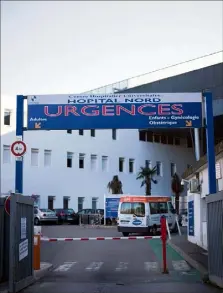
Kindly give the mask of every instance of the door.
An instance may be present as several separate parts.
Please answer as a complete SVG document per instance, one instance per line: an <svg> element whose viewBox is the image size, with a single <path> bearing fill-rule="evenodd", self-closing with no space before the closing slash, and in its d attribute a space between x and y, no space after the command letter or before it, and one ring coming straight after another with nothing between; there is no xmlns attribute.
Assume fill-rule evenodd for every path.
<svg viewBox="0 0 223 293"><path fill-rule="evenodd" d="M169 217L168 208L167 202L151 202L149 203L150 211L150 224L148 225L152 226L155 225L159 226L160 224L160 222L161 216L165 216L168 220L168 223L172 221L171 220Z"/></svg>
<svg viewBox="0 0 223 293"><path fill-rule="evenodd" d="M119 226L130 227L144 227L146 226L145 207L145 203L143 202L124 202L120 203L119 225Z"/></svg>

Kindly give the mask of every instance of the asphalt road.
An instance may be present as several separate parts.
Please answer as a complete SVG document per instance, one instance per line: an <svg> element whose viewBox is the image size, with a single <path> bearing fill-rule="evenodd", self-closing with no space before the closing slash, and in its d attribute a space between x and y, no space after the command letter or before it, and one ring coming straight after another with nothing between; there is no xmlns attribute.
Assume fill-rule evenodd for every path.
<svg viewBox="0 0 223 293"><path fill-rule="evenodd" d="M39 292L44 293L83 293L92 292L97 293L122 292L129 293L133 292L144 293L194 293L199 291L205 293L221 292L202 283L198 272L190 267L172 248L168 246L167 251L169 274L162 274L162 248L160 240L154 239L150 240L120 240L90 241L84 242L80 241L68 242L43 242L41 245L41 261L53 263L53 270L45 277L38 282L23 291L25 293L35 293ZM53 237L80 237L121 236L114 228L83 228L72 226L54 226L50 227L43 227L42 231L44 236Z"/></svg>

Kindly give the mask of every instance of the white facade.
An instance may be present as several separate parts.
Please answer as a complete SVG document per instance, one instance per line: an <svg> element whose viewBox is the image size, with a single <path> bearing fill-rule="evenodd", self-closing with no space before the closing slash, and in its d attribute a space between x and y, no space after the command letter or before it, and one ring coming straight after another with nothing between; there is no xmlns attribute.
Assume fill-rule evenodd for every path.
<svg viewBox="0 0 223 293"><path fill-rule="evenodd" d="M150 160L153 167L157 162L161 163L160 176L157 176L158 184L152 186L152 194L161 195L172 195L171 190L171 163L175 163L177 172L180 176L186 168L188 164L192 165L195 161L193 149L186 146L186 142L182 138L179 145L169 145L158 143L152 143L139 141L139 134L138 130L116 130L117 140L112 139L112 130L96 130L93 138L89 130L84 131L84 135L79 135L79 130L74 130L71 134L66 131L33 131L25 132L23 140L27 145L27 151L24 157L23 192L26 195L39 195L39 200L38 204L43 208L49 206L48 197L53 195L53 208L62 208L64 203L64 197L69 197L69 207L76 211L81 208L80 199L78 204L78 198L84 198L83 204L82 208L92 208L96 201L97 208L103 208L103 202L104 194L107 193L107 183L111 180L114 175L118 175L123 184L123 193L144 195L144 188L140 188L141 182L135 179L140 166L145 166L145 161ZM9 190L15 191L15 159L9 151L10 145L16 140L15 131L15 98L9 97L3 97L1 108L1 194L9 193ZM7 110L11 111L10 125L4 125L4 112ZM119 172L119 158L124 158L124 172ZM67 168L67 155L72 158L72 168ZM84 159L84 168L79 168L79 159ZM133 168L133 173L129 173L129 159Z"/></svg>
<svg viewBox="0 0 223 293"><path fill-rule="evenodd" d="M198 245L207 250L208 249L207 236L207 208L206 197L209 193L208 174L208 169L206 164L197 171L199 175L199 180L201 184L201 193L190 193L188 190L188 195L187 197L188 201L194 201L194 236L190 236L188 230L188 240L193 243ZM217 191L223 190L223 152L216 157L216 177ZM193 175L186 179L192 179L196 177L194 173ZM188 227L189 230L189 224Z"/></svg>

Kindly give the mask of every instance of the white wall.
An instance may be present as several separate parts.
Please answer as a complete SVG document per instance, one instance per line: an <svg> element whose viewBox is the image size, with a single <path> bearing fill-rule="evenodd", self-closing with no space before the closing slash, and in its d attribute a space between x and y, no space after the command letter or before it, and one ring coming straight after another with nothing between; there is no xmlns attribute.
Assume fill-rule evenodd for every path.
<svg viewBox="0 0 223 293"><path fill-rule="evenodd" d="M207 237L207 206L205 198L209 193L208 174L208 170L207 165L204 169L199 172L200 181L202 182L201 185L201 193L199 194L195 194L197 193L191 194L188 190L188 201L194 200L194 225L195 235L193 236L189 236L188 234L188 239L189 241L198 245L206 249L208 248ZM220 165L220 178L217 179L218 187L218 191L223 190L223 177L222 179L223 171L223 158L218 158L215 163ZM195 176L194 176L189 179L195 178Z"/></svg>
<svg viewBox="0 0 223 293"><path fill-rule="evenodd" d="M91 201L92 197L99 197L99 203L98 208L103 207L103 196L107 191L107 183L112 179L113 175L118 174L123 184L123 193L144 194L144 188L140 188L141 182L136 180L136 174L140 166L145 166L145 160L151 160L153 167L160 160L163 165L163 176L158 178L158 184L152 186L152 194L161 195L171 195L171 184L170 163L177 163L177 172L181 175L187 166L194 163L194 157L193 150L182 146L172 146L139 141L138 130L117 130L117 140L112 140L112 130L96 130L96 137L90 137L90 131L84 131L84 136L80 136L76 130L71 135L64 131L33 131L25 132L24 136L24 140L27 145L27 152L24 157L24 186L23 193L27 195L38 194L41 196L40 202L41 207L47 207L49 194L57 197L54 203L54 208L63 206L63 196L71 196L69 206L77 210L77 197L85 197L84 208L91 208ZM2 99L1 115L2 119L1 123L2 127L1 148L5 145L10 145L16 139L15 134L15 110L13 110L12 121L12 126L3 126L4 112L4 108L15 109L15 99L9 99ZM15 177L15 159L11 156L11 162L6 164L1 161L2 174L1 179L1 194L15 189L14 185ZM128 163L126 160L126 171L119 174L118 165L119 156L127 159L131 158L135 159L135 171L133 175L127 171ZM35 167L31 166L31 148L35 148L39 149L39 166ZM50 167L44 167L44 149L52 150L52 163ZM98 157L98 171L90 171L90 155L95 153ZM101 166L101 157L105 155L109 157L109 168L108 172L102 171ZM74 152L74 164L73 168L67 168L66 164L67 156L67 152ZM79 169L78 164L79 153L86 153L85 165L85 169Z"/></svg>

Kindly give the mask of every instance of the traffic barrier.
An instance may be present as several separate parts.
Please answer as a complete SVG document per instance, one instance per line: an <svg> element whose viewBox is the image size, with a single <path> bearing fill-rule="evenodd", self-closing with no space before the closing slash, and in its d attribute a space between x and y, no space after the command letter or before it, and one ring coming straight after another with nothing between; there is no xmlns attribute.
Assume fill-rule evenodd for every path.
<svg viewBox="0 0 223 293"><path fill-rule="evenodd" d="M162 216L160 220L161 226L161 236L141 236L121 237L91 237L71 238L50 238L42 237L39 239L43 242L60 242L85 241L97 240L101 241L110 240L142 240L157 239L161 239L162 243L162 251L163 267L163 271L164 275L169 273L167 267L167 256L166 252L167 238L167 232L170 238L170 233L168 224L167 220L165 216Z"/></svg>
<svg viewBox="0 0 223 293"><path fill-rule="evenodd" d="M48 242L65 241L82 241L99 240L134 240L151 239L161 239L161 236L133 236L131 237L97 237L79 238L41 238L41 241Z"/></svg>

